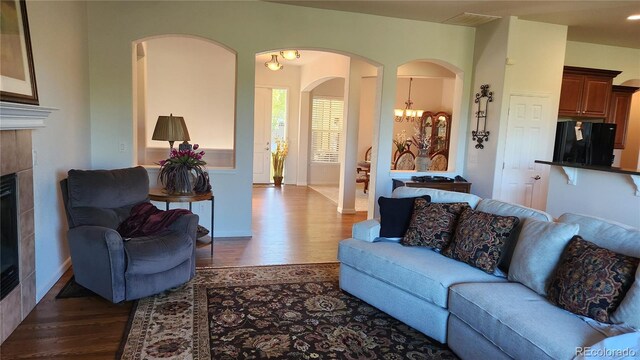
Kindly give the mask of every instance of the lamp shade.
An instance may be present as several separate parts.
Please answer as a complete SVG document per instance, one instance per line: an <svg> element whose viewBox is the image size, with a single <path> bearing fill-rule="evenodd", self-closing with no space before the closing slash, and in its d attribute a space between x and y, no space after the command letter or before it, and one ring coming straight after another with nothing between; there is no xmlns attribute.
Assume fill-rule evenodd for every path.
<svg viewBox="0 0 640 360"><path fill-rule="evenodd" d="M159 116L152 136L152 140L169 141L189 141L190 138L186 124L183 117L170 115L171 116Z"/></svg>

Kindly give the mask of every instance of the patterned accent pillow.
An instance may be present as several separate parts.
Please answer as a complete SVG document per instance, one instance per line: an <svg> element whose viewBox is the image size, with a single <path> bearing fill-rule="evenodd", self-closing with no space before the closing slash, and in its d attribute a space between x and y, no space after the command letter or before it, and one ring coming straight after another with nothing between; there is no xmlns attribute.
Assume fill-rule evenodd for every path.
<svg viewBox="0 0 640 360"><path fill-rule="evenodd" d="M412 217L408 228L400 243L407 246L425 246L440 250L447 246L451 240L460 215L465 209L470 208L468 204L464 202L458 203L431 203L423 199L417 198L414 203L414 207Z"/></svg>
<svg viewBox="0 0 640 360"><path fill-rule="evenodd" d="M565 249L547 290L547 297L549 301L564 309L576 314L586 316L601 322L610 323L610 316L618 306L633 283L640 259L620 254L598 246L576 235L571 240Z"/></svg>
<svg viewBox="0 0 640 360"><path fill-rule="evenodd" d="M495 271L502 254L505 243L513 230L519 224L519 218L514 216L502 216L479 211L468 208L461 214L458 225L456 229L454 239L443 252L444 255L463 262L478 268L492 275Z"/></svg>

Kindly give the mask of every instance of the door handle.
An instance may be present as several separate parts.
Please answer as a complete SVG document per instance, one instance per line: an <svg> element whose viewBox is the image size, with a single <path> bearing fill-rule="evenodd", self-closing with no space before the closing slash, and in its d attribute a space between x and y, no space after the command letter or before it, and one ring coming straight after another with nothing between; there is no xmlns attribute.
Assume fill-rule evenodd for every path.
<svg viewBox="0 0 640 360"><path fill-rule="evenodd" d="M535 180L540 180L541 178L541 176L537 175L534 177L531 178Z"/></svg>

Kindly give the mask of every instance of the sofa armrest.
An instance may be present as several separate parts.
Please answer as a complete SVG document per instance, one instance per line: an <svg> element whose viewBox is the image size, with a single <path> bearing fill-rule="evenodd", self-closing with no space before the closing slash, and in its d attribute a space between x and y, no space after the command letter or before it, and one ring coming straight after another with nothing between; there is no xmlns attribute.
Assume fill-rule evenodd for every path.
<svg viewBox="0 0 640 360"><path fill-rule="evenodd" d="M380 231L380 224L378 220L374 219L371 219L360 222L354 224L352 228L352 237L356 239L365 241L369 242L373 242L379 237Z"/></svg>
<svg viewBox="0 0 640 360"><path fill-rule="evenodd" d="M117 231L109 228L98 226L79 226L68 230L68 238L75 278L78 283L106 298L114 302L119 302L125 299L125 282L124 278L125 268L125 255L123 239Z"/></svg>
<svg viewBox="0 0 640 360"><path fill-rule="evenodd" d="M640 332L633 332L606 338L599 342L590 346L576 349L577 353L573 360L601 359L604 358L637 358L640 354ZM608 353L612 354L611 357L602 355ZM613 354L620 354L617 356L613 356Z"/></svg>

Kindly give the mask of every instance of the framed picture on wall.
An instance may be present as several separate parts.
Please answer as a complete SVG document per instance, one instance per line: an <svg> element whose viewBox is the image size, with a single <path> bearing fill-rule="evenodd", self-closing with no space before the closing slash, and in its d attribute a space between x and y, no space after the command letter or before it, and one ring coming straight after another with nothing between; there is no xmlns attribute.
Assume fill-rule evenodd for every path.
<svg viewBox="0 0 640 360"><path fill-rule="evenodd" d="M0 100L3 101L39 105L35 75L25 0L0 0L0 62L3 66L0 66Z"/></svg>

